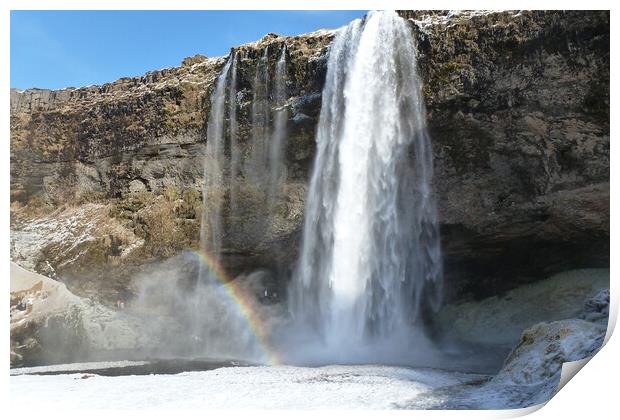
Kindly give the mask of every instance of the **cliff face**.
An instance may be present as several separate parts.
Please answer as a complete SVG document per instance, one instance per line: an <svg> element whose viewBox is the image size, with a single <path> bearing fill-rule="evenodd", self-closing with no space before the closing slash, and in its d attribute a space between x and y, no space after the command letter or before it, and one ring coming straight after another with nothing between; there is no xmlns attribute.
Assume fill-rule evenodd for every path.
<svg viewBox="0 0 620 420"><path fill-rule="evenodd" d="M535 12L477 13L449 18L438 16L424 19L416 31L422 55L421 69L425 73L430 130L436 154L435 172L448 270L476 287L464 286L477 295L499 291L517 282L566 268L609 265L609 15L604 12Z"/></svg>
<svg viewBox="0 0 620 420"><path fill-rule="evenodd" d="M409 20L419 48L419 67L424 80L429 126L435 154L435 182L445 257L448 299L486 296L566 268L609 266L609 12L553 12L446 13L400 12ZM211 92L225 59L198 56L186 59L180 67L153 72L101 86L56 91L32 90L11 92L11 154L12 258L19 264L67 282L72 290L112 300L143 264L198 246L202 205L203 160ZM332 30L292 37L270 34L255 43L234 48L243 52L238 68L238 106L239 140L243 157L252 153L251 126L252 89L257 62L266 48L272 73L284 42L287 46L288 129L285 152L286 178L283 197L266 228L257 229L261 192L242 186L238 215L225 214L224 264L232 275L260 268L290 267L297 256L308 182L315 150L314 138ZM288 275L281 270L276 276L282 285Z"/></svg>

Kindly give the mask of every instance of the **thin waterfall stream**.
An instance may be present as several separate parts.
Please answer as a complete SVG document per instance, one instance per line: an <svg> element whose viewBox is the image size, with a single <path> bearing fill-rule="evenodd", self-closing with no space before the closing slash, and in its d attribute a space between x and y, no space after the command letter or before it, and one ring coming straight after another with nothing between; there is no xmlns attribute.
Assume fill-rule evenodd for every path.
<svg viewBox="0 0 620 420"><path fill-rule="evenodd" d="M274 108L273 113L273 131L269 151L269 168L270 170L268 200L268 208L271 210L278 197L279 189L284 175L283 154L284 143L286 134L286 121L288 117L288 113L285 106L287 97L286 84L287 79L286 70L286 44L283 45L280 56L276 64L274 85L273 104Z"/></svg>
<svg viewBox="0 0 620 420"><path fill-rule="evenodd" d="M268 180L266 165L268 158L269 127L270 111L270 84L269 71L268 48L265 48L262 56L257 63L253 85L253 97L251 109L251 120L252 124L251 143L251 157L248 163L247 172L250 182L263 188Z"/></svg>
<svg viewBox="0 0 620 420"><path fill-rule="evenodd" d="M224 148L226 84L233 60L233 55L231 55L224 66L217 80L215 90L211 98L211 108L208 125L204 165L203 212L201 227L200 242L201 251L209 252L215 258L220 259L222 237L222 229L221 210L223 199L224 168L225 164ZM199 276L201 280L209 273L201 268Z"/></svg>
<svg viewBox="0 0 620 420"><path fill-rule="evenodd" d="M229 173L230 181L230 213L234 215L237 211L238 201L238 182L240 158L240 153L238 141L238 131L239 129L237 119L237 69L239 58L238 53L234 52L232 65L228 100L229 110L229 131L230 153L230 169Z"/></svg>

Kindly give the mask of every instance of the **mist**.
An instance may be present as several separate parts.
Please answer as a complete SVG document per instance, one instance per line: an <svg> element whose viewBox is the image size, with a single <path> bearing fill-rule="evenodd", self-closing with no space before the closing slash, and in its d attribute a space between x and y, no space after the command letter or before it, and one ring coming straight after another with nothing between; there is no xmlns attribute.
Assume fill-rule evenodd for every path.
<svg viewBox="0 0 620 420"><path fill-rule="evenodd" d="M264 280L267 273L260 271L237 277L228 284L200 282L198 278L200 263L194 252L187 251L165 261L150 266L131 281L137 297L127 304L126 311L131 315L140 317L156 346L142 356L159 357L183 357L194 358L235 359L258 363L269 363L269 355L262 334L269 333L275 326L286 322L284 310L279 304L263 305L258 300L264 293ZM256 331L255 325L259 325L262 331Z"/></svg>

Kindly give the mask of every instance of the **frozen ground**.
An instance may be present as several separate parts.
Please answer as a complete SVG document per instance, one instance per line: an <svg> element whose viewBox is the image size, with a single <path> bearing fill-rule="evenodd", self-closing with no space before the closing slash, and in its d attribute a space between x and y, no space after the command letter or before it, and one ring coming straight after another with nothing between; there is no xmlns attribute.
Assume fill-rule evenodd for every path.
<svg viewBox="0 0 620 420"><path fill-rule="evenodd" d="M108 377L81 373L57 375L28 375L10 376L11 403L15 408L35 405L40 409L74 408L95 409L188 408L267 408L282 409L337 408L349 409L356 408L373 409L414 408L414 402L429 408L441 403L440 399L435 402L434 390L449 387L483 382L488 378L480 375L463 374L438 370L369 365L365 366L328 366L311 368L286 366L226 367L208 371L188 372L172 375L149 375Z"/></svg>

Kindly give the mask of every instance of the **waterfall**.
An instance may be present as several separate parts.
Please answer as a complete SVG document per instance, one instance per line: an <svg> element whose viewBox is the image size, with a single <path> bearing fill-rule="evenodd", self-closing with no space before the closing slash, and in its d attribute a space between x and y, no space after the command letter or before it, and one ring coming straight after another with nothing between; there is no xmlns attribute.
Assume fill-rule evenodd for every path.
<svg viewBox="0 0 620 420"><path fill-rule="evenodd" d="M263 342L264 338L260 329L254 326L257 316L250 310L253 300L253 289L259 278L257 273L247 276L248 286L230 285L236 281L229 279L218 267L222 262L222 243L226 238L227 245L236 228L232 223L239 223L238 211L243 211L243 201L238 201L240 189L250 187L261 194L260 208L255 210L266 216L276 198L283 175L281 158L286 130L286 47L284 46L275 67L273 93L270 85L268 51L266 47L257 63L254 79L251 112L252 129L249 156L242 160L239 136L244 144L247 140L239 131L237 119L237 72L240 58L238 50L231 52L217 79L211 97L211 105L208 122L204 167L203 213L201 227L200 250L205 256L201 259L197 286L187 304L192 308L188 317L188 329L194 350L209 355L224 355L261 360L268 352ZM254 226L257 232L264 234L267 228L268 217L263 217ZM226 193L229 198L228 218L225 232L223 217ZM248 291L240 291L246 286Z"/></svg>
<svg viewBox="0 0 620 420"><path fill-rule="evenodd" d="M270 144L269 153L269 166L270 170L268 200L269 208L272 207L277 198L281 181L283 177L282 155L286 131L286 123L288 115L286 108L285 108L287 96L286 85L286 53L287 51L286 44L284 44L278 61L276 65L274 81L274 91L273 95L274 107L274 127Z"/></svg>
<svg viewBox="0 0 620 420"><path fill-rule="evenodd" d="M231 54L217 80L215 90L212 95L207 132L207 140L204 164L203 211L201 227L200 244L201 250L208 252L218 260L221 252L222 230L221 209L224 196L224 153L223 148L224 132L225 92L227 79L233 60L233 54ZM202 281L205 270L201 269L200 276Z"/></svg>
<svg viewBox="0 0 620 420"><path fill-rule="evenodd" d="M253 326L244 311L249 311L253 303L252 296L239 284L237 279L228 278L224 271L218 268L222 261L222 243L229 231L224 231L222 216L226 193L230 196L230 212L234 211L240 155L237 139L238 134L237 111L237 78L238 54L232 50L216 81L215 88L211 96L211 105L208 122L204 167L203 213L201 227L201 238L199 258L199 279L195 287L185 300L181 309L188 312L180 314L187 326L188 346L193 355L206 356L225 359L234 358L262 361L268 356L261 341L262 337L253 330ZM228 133L229 147L225 147L226 133Z"/></svg>
<svg viewBox="0 0 620 420"><path fill-rule="evenodd" d="M319 333L327 347L346 352L362 344L387 341L391 338L410 336L415 323L423 312L438 309L442 295L442 270L437 215L432 189L432 150L426 127L426 115L421 81L417 73L416 45L408 23L394 12L372 12L363 21L357 20L340 30L330 46L328 66L316 136L317 150L308 195L302 244L297 270L290 291L290 311L303 330L306 326Z"/></svg>
<svg viewBox="0 0 620 420"><path fill-rule="evenodd" d="M266 173L267 151L267 147L269 128L270 104L269 86L268 57L268 48L265 48L262 56L257 63L253 87L253 97L251 113L252 127L251 142L251 158L247 173L249 175L250 181L259 186L264 187L267 180Z"/></svg>
<svg viewBox="0 0 620 420"><path fill-rule="evenodd" d="M283 43L278 59L272 72L274 76L273 86L270 82L269 54L270 46L266 46L256 63L250 116L252 125L250 142L241 133L241 143L249 143L250 153L243 159L239 142L239 128L237 120L237 68L241 59L239 51L232 51L218 77L211 98L211 107L208 124L204 177L204 209L201 230L201 250L208 252L216 259L220 260L223 235L222 207L228 194L228 210L226 239L234 238L235 232L241 230L234 223L242 223L245 201L238 201L245 197L257 198L254 212L260 216L252 227L258 237L265 235L269 228L270 212L277 201L280 187L285 174L282 162L283 149L286 132L287 109L286 66L287 46ZM225 138L229 141L224 148Z"/></svg>
<svg viewBox="0 0 620 420"><path fill-rule="evenodd" d="M237 182L239 171L240 152L237 137L238 133L237 112L237 72L238 60L237 53L234 53L232 61L228 102L229 106L229 125L230 157L230 210L231 214L236 214L237 208Z"/></svg>
<svg viewBox="0 0 620 420"><path fill-rule="evenodd" d="M256 344L242 318L236 315L223 298L224 294L218 275L206 262L210 259L200 259L199 277L195 288L185 301L178 315L187 327L187 350L195 354L216 357L237 357L256 353ZM226 129L225 118L227 91L227 84L230 79L235 77L235 55L231 53L216 81L215 88L211 96L211 105L208 123L204 165L203 210L200 237L200 251L216 261L221 261L222 240L223 236L222 209L227 186L225 178L227 164L224 145ZM232 137L235 124L231 119L230 129ZM235 86L232 82L230 90Z"/></svg>

